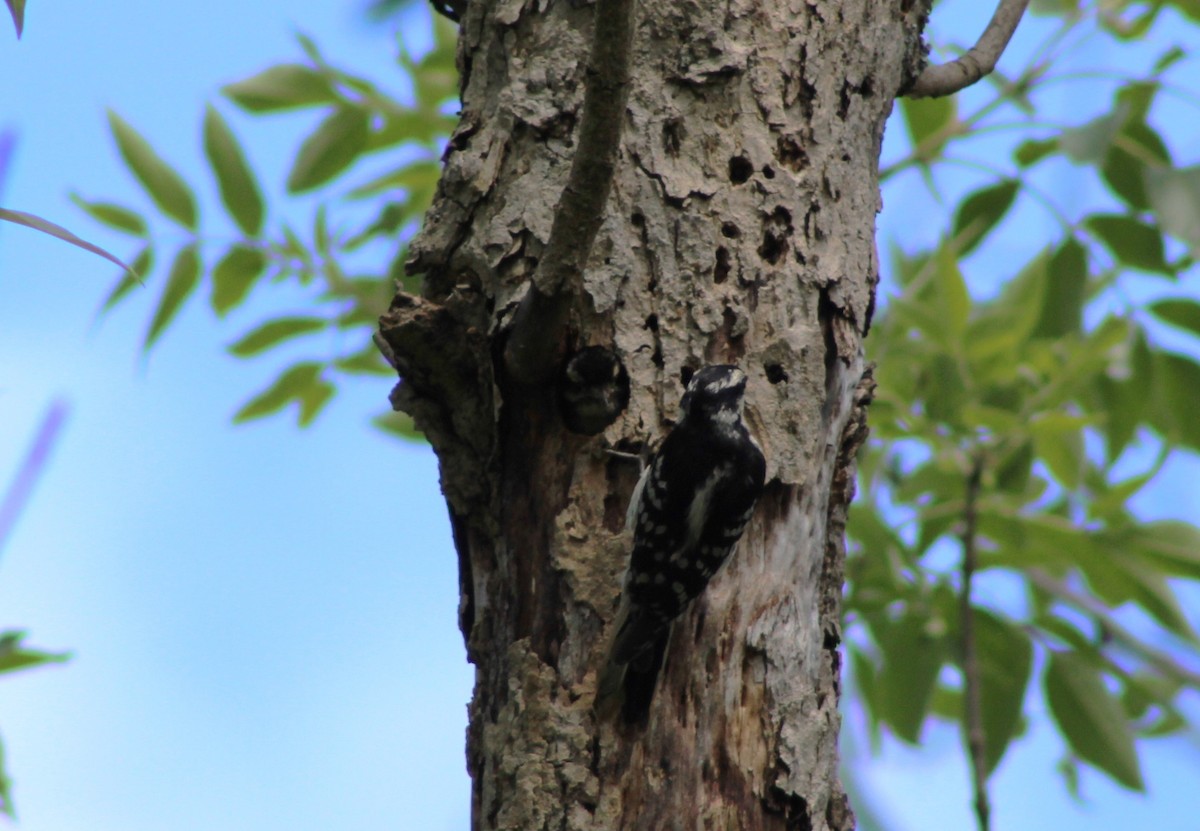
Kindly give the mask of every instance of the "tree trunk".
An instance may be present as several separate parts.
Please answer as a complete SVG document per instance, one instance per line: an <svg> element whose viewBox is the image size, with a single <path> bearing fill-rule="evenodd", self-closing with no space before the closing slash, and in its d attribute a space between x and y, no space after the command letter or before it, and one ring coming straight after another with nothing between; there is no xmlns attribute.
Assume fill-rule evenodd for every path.
<svg viewBox="0 0 1200 831"><path fill-rule="evenodd" d="M509 321L543 250L572 157L592 24L591 5L553 1L470 0L461 32L462 119L449 144L440 191L411 252L410 268L425 278L422 298L399 294L380 326L404 378L392 398L426 433L439 457L461 570L461 624L476 674L467 750L475 829L850 829L855 823L837 778L840 614L845 515L872 382L861 357L878 270L872 230L880 204L877 165L883 127L895 96L919 69L925 4L911 0L793 0L789 3L654 3L638 9L626 119L612 192L586 271L574 287L565 347L606 344L623 359L633 385L628 409L599 437L580 436L563 428L552 384L530 390L507 378L500 359ZM711 363L738 363L748 374L747 421L768 458L767 489L733 558L675 626L646 722L597 723L590 706L629 548L623 513L639 472L636 462L609 449L637 452L661 438L677 414L684 372Z"/></svg>

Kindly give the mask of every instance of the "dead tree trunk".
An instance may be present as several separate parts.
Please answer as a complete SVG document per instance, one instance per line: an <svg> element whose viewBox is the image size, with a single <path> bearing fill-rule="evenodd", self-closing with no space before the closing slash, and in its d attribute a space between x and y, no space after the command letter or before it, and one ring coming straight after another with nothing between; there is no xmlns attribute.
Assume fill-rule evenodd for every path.
<svg viewBox="0 0 1200 831"><path fill-rule="evenodd" d="M924 2L860 0L646 4L637 11L630 90L613 188L587 268L571 297L563 347L612 346L629 370L633 393L627 410L599 437L580 436L564 429L552 382L530 390L507 377L501 357L510 319L542 252L572 158L592 24L592 7L584 3L470 0L460 34L463 118L450 143L439 193L411 253L410 268L425 278L422 298L399 294L380 326L403 376L392 399L424 429L439 457L460 562L462 627L477 674L468 739L474 829L849 829L855 824L837 778L839 623L845 516L871 383L861 356L878 268L872 232L880 204L877 163L883 127L894 98L919 68ZM768 457L768 488L732 560L675 627L646 724L597 725L591 711L595 679L629 547L623 532L625 506L638 475L637 464L607 449L635 451L660 438L677 413L683 372L710 363L737 363L748 373L747 420Z"/></svg>

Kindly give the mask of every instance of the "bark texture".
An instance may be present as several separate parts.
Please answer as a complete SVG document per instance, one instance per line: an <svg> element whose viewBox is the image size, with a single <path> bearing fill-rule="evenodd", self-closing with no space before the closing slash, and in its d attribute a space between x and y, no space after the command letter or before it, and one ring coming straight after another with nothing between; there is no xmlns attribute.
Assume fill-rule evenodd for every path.
<svg viewBox="0 0 1200 831"><path fill-rule="evenodd" d="M472 0L461 22L462 121L450 141L438 196L412 251L410 268L426 277L422 298L399 294L380 324L402 374L392 402L412 414L437 451L460 561L462 629L477 672L467 749L475 829L850 829L854 822L837 777L840 615L845 509L853 494L853 453L864 436L871 381L861 358L877 273L873 220L880 206L877 165L883 126L896 94L919 73L925 5L911 0L742 0L650 4L638 10L629 100L613 190L586 270L574 283L564 347L607 344L623 358L633 385L629 409L601 435L588 438L564 430L552 385L529 389L505 377L501 360L507 325L542 252L571 160L591 30L592 6L563 0ZM676 414L685 370L716 362L738 363L748 374L747 421L768 458L768 490L731 561L675 627L648 720L642 725L597 725L591 711L594 683L630 546L622 528L638 465L606 450L637 451L661 437Z"/></svg>

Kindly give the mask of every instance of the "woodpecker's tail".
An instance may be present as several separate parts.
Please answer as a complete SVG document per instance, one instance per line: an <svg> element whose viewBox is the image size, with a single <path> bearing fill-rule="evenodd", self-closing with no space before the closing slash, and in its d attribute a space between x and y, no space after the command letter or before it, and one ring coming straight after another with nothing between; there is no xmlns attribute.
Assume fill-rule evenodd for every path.
<svg viewBox="0 0 1200 831"><path fill-rule="evenodd" d="M614 623L614 633L607 654L605 663L598 676L593 709L598 720L611 720L619 711L626 723L634 723L644 718L648 712L670 631L659 619L652 620L630 608L627 600L623 600Z"/></svg>

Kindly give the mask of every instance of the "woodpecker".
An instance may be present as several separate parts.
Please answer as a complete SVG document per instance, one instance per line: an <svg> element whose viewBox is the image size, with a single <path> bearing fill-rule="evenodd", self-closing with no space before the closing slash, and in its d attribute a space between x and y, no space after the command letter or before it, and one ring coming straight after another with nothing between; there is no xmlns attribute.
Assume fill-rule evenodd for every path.
<svg viewBox="0 0 1200 831"><path fill-rule="evenodd" d="M714 364L694 373L681 400L681 416L645 469L632 495L625 526L633 529L633 544L607 660L598 680L595 711L605 718L625 702L626 721L631 720L630 697L636 693L641 698L634 710L648 705L671 623L698 596L731 553L752 514L765 482L765 458L742 420L747 375L735 366Z"/></svg>
<svg viewBox="0 0 1200 831"><path fill-rule="evenodd" d="M565 426L572 432L593 436L601 432L618 417L628 404L630 393L630 382L625 367L614 352L602 346L589 346L573 354L565 363L559 382L559 408Z"/></svg>

